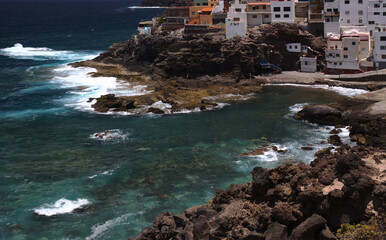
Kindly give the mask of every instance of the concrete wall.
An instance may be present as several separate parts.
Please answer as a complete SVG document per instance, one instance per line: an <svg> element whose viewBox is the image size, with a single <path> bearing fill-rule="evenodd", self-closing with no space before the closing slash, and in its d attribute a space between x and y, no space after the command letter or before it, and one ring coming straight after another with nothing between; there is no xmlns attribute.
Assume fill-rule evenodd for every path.
<svg viewBox="0 0 386 240"><path fill-rule="evenodd" d="M271 21L274 22L284 22L293 23L295 19L295 6L294 1L271 1ZM281 11L276 12L275 13L275 8L277 8Z"/></svg>
<svg viewBox="0 0 386 240"><path fill-rule="evenodd" d="M317 57L311 58L313 57L300 57L300 68L301 72L315 72L317 71L316 58Z"/></svg>

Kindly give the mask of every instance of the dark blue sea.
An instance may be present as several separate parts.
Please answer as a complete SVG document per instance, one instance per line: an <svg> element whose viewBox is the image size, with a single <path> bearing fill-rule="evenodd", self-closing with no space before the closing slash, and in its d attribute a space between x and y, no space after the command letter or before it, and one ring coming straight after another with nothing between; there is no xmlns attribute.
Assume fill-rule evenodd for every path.
<svg viewBox="0 0 386 240"><path fill-rule="evenodd" d="M114 78L92 78L87 74L94 70L87 68L73 69L67 63L91 59L107 49L112 43L127 40L135 33L138 21L162 14L165 9L144 9L132 7L139 5L139 1L106 1L38 2L0 2L0 239L126 239L139 233L142 229L151 225L154 218L160 213L166 211L178 213L195 205L207 203L214 195L216 188L225 188L231 184L250 181L250 172L255 166L274 167L287 162L310 162L316 150L326 146L319 143L325 139L329 130L324 127L294 120L292 115L306 103L323 103L342 98L343 88L332 91L291 86L268 86L253 98L242 103L228 105L217 111L199 112L160 116L149 115L141 116L102 114L94 113L86 99L112 92L127 95L137 94L142 89L134 89ZM251 157L240 156L256 147L274 145L289 151L285 155L270 151L263 155ZM109 131L110 138L97 138L94 134ZM315 151L304 151L301 147L311 143Z"/></svg>

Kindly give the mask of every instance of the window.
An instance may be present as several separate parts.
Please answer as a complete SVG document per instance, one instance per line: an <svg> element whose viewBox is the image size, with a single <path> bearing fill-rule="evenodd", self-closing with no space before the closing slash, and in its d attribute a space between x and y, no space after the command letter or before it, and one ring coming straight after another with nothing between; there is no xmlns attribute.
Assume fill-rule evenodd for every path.
<svg viewBox="0 0 386 240"><path fill-rule="evenodd" d="M340 63L339 61L339 65L342 65L341 61Z"/></svg>
<svg viewBox="0 0 386 240"><path fill-rule="evenodd" d="M332 9L327 9L327 12L332 12Z"/></svg>
<svg viewBox="0 0 386 240"><path fill-rule="evenodd" d="M291 46L290 44L289 49L292 49L292 45Z"/></svg>
<svg viewBox="0 0 386 240"><path fill-rule="evenodd" d="M346 47L344 47L344 51L347 51L349 49Z"/></svg>
<svg viewBox="0 0 386 240"><path fill-rule="evenodd" d="M291 11L291 7L284 7L284 11L287 12Z"/></svg>
<svg viewBox="0 0 386 240"><path fill-rule="evenodd" d="M356 44L356 42L352 42L352 45L355 46Z"/></svg>
<svg viewBox="0 0 386 240"><path fill-rule="evenodd" d="M345 3L346 4L350 4L350 1L349 0L345 0L344 4Z"/></svg>
<svg viewBox="0 0 386 240"><path fill-rule="evenodd" d="M298 46L297 45L293 46L296 48L294 49L298 49Z"/></svg>
<svg viewBox="0 0 386 240"><path fill-rule="evenodd" d="M386 36L381 36L380 39L382 41L386 41Z"/></svg>
<svg viewBox="0 0 386 240"><path fill-rule="evenodd" d="M386 16L386 12L383 12L383 16Z"/></svg>
<svg viewBox="0 0 386 240"><path fill-rule="evenodd" d="M308 65L308 61L305 61L304 64L307 65Z"/></svg>
<svg viewBox="0 0 386 240"><path fill-rule="evenodd" d="M237 12L241 12L241 9L240 8L236 8L235 11Z"/></svg>
<svg viewBox="0 0 386 240"><path fill-rule="evenodd" d="M274 12L280 12L280 7L274 7Z"/></svg>
<svg viewBox="0 0 386 240"><path fill-rule="evenodd" d="M360 20L359 18L358 23L362 23L363 22L361 18Z"/></svg>
<svg viewBox="0 0 386 240"><path fill-rule="evenodd" d="M382 50L386 50L386 45L384 46L380 46L381 51Z"/></svg>
<svg viewBox="0 0 386 240"><path fill-rule="evenodd" d="M211 4L211 6L214 6L214 4Z"/></svg>
<svg viewBox="0 0 386 240"><path fill-rule="evenodd" d="M330 22L330 18L327 17L326 20L326 22Z"/></svg>
<svg viewBox="0 0 386 240"><path fill-rule="evenodd" d="M338 53L337 52L336 57L340 57L340 54Z"/></svg>
<svg viewBox="0 0 386 240"><path fill-rule="evenodd" d="M358 15L363 15L363 10L359 10L358 13Z"/></svg>
<svg viewBox="0 0 386 240"><path fill-rule="evenodd" d="M347 59L348 57L348 55L344 55L344 58Z"/></svg>
<svg viewBox="0 0 386 240"><path fill-rule="evenodd" d="M362 4L363 2L363 0L358 0L358 4Z"/></svg>
<svg viewBox="0 0 386 240"><path fill-rule="evenodd" d="M374 21L369 21L368 24L374 24Z"/></svg>
<svg viewBox="0 0 386 240"><path fill-rule="evenodd" d="M200 6L200 2L199 4L198 2L196 6Z"/></svg>
<svg viewBox="0 0 386 240"><path fill-rule="evenodd" d="M280 14L276 14L275 17L276 18L280 18L282 16Z"/></svg>
<svg viewBox="0 0 386 240"><path fill-rule="evenodd" d="M289 18L289 14L284 14L284 18Z"/></svg>
<svg viewBox="0 0 386 240"><path fill-rule="evenodd" d="M264 4L262 7L265 11L266 7Z"/></svg>
<svg viewBox="0 0 386 240"><path fill-rule="evenodd" d="M208 6L208 3L203 3L203 6Z"/></svg>
<svg viewBox="0 0 386 240"><path fill-rule="evenodd" d="M347 21L348 25L350 23L350 19L348 19Z"/></svg>
<svg viewBox="0 0 386 240"><path fill-rule="evenodd" d="M383 3L383 7L386 8L386 3Z"/></svg>
<svg viewBox="0 0 386 240"><path fill-rule="evenodd" d="M234 18L233 21L236 22L240 21L240 18Z"/></svg>
<svg viewBox="0 0 386 240"><path fill-rule="evenodd" d="M269 18L271 16L267 15L264 15L264 18Z"/></svg>
<svg viewBox="0 0 386 240"><path fill-rule="evenodd" d="M386 59L386 55L381 55L382 57L382 59Z"/></svg>
<svg viewBox="0 0 386 240"><path fill-rule="evenodd" d="M374 15L380 15L380 12L374 12Z"/></svg>
<svg viewBox="0 0 386 240"><path fill-rule="evenodd" d="M252 10L256 10L256 7L252 7Z"/></svg>
<svg viewBox="0 0 386 240"><path fill-rule="evenodd" d="M373 36L373 30L370 30L370 36Z"/></svg>
<svg viewBox="0 0 386 240"><path fill-rule="evenodd" d="M374 8L380 8L380 4L374 4Z"/></svg>
<svg viewBox="0 0 386 240"><path fill-rule="evenodd" d="M257 18L257 15L252 15L252 18Z"/></svg>
<svg viewBox="0 0 386 240"><path fill-rule="evenodd" d="M192 10L191 15L195 15L195 11L193 11Z"/></svg>
<svg viewBox="0 0 386 240"><path fill-rule="evenodd" d="M349 11L345 11L345 15L349 15Z"/></svg>

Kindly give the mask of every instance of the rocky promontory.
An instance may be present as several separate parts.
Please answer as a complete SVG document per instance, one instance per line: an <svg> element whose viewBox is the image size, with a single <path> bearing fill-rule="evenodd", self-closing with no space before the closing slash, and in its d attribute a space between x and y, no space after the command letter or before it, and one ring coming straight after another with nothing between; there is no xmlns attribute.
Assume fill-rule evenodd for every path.
<svg viewBox="0 0 386 240"><path fill-rule="evenodd" d="M351 139L357 141L357 146L342 145L321 150L316 153L316 158L310 165L289 163L272 169L254 168L252 172L252 181L246 184L232 185L224 190L216 189L216 196L205 205L194 207L179 214L166 212L159 215L154 221L153 226L142 231L135 239L216 239L271 240L350 239L385 239L386 183L386 150L385 114L373 113L374 101L361 102L357 99L348 99L327 105L308 105L296 115L298 119L339 127L343 125L351 125ZM337 136L338 129L333 129L330 136Z"/></svg>
<svg viewBox="0 0 386 240"><path fill-rule="evenodd" d="M125 111L137 113L148 112L150 107L158 113L169 113L196 109L203 110L216 108L221 103L243 99L248 95L259 91L262 81L254 80L253 76L261 74L262 70L260 63L266 61L279 67L283 70L291 70L298 69L299 53L287 52L285 44L295 42L299 42L310 47L313 51L323 53L325 43L323 39L312 35L296 25L280 23L276 24L266 24L250 29L246 37L237 37L226 40L224 32L211 32L199 34L186 34L181 30L171 32L159 31L152 35L139 35L127 41L112 45L108 50L93 60L74 64L72 66L86 66L96 68L97 72L93 76L112 76L135 85L146 85L147 94L123 99L122 96L105 97L94 99L98 102L92 106L97 111ZM107 99L111 99L115 103L119 102L134 101L129 108L123 107L115 108L116 104L110 103ZM151 105L158 102L167 103L168 109L155 109Z"/></svg>

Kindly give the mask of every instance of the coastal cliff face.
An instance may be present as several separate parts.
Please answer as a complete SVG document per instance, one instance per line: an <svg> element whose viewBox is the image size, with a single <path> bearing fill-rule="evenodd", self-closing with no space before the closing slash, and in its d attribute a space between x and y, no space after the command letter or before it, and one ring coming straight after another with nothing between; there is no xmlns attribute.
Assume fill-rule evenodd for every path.
<svg viewBox="0 0 386 240"><path fill-rule="evenodd" d="M180 214L168 213L162 213L154 221L153 226L142 231L135 239L243 239L290 240L303 239L384 239L384 226L386 222L384 214L386 207L386 177L385 173L386 155L384 150L371 147L375 142L384 148L385 144L385 115L371 115L361 112L373 104L350 99L328 105L311 105L304 108L298 115L298 119L304 119L329 125L342 124L350 124L353 132L352 138L358 134L363 135L364 142L358 140L358 146L341 145L332 151L332 148L323 149L316 153L316 159L309 165L302 163L296 165L288 164L272 169L266 169L259 167L254 168L252 172L252 181L246 184L232 185L225 190L217 189L215 197L206 205L194 207ZM357 223L371 219L376 219L372 233L364 231L366 235L362 235L358 232L352 234L342 231L336 235L337 230L345 223ZM330 138L334 137L334 129Z"/></svg>
<svg viewBox="0 0 386 240"><path fill-rule="evenodd" d="M105 52L91 61L73 64L75 66L86 66L95 68L99 71L94 76L112 76L128 82L134 85L147 85L147 91L151 93L146 96L135 96L128 98L108 95L97 98L92 107L97 111L103 112L112 111L126 111L138 114L149 112L160 114L191 110L205 110L218 108L219 104L242 99L260 90L261 81L255 80L250 82L250 78L261 73L261 61L267 61L285 70L298 69L299 53L287 52L285 44L295 42L309 46L316 51L322 52L325 45L324 40L305 31L297 25L280 23L262 25L251 29L245 38L237 37L226 40L224 32L214 32L199 34L184 34L182 30L171 32L157 32L150 36L141 35L124 42L114 44ZM151 107L155 103L160 101L171 106L167 110Z"/></svg>
<svg viewBox="0 0 386 240"><path fill-rule="evenodd" d="M237 37L227 40L222 32L201 34L184 34L176 32L172 34L166 33L161 33L149 36L139 36L124 42L115 44L109 48L107 52L101 54L95 61L106 63L122 64L127 67L139 69L137 68L145 64L150 71L154 74L166 77L178 77L195 78L206 75L220 75L230 74L237 78L248 77L262 73L259 64L263 59L285 70L298 70L299 53L291 53L286 50L285 44L297 42L306 45L319 52L322 53L325 46L324 40L305 31L297 25L291 24L278 23L258 26L250 30L247 36L243 38Z"/></svg>

